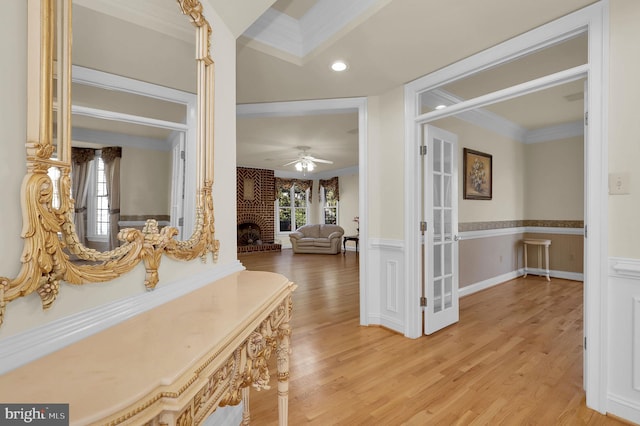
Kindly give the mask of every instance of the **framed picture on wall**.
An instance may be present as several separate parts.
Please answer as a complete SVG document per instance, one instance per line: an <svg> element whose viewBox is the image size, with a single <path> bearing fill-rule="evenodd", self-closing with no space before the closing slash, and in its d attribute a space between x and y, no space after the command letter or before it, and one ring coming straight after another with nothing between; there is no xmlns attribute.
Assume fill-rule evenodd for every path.
<svg viewBox="0 0 640 426"><path fill-rule="evenodd" d="M475 200L492 200L492 155L464 148L463 153L463 198Z"/></svg>

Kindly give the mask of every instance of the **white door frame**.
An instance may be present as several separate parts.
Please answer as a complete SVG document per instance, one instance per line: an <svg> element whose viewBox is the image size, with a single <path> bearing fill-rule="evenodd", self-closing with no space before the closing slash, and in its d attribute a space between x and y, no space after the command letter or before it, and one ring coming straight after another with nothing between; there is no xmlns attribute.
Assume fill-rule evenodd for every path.
<svg viewBox="0 0 640 426"><path fill-rule="evenodd" d="M422 335L422 313L420 305L420 278L419 199L419 157L417 153L420 135L419 126L424 123L485 104L518 96L531 90L538 90L546 84L555 85L565 78L574 79L588 76L588 96L589 124L586 135L585 156L585 225L588 236L585 240L585 306L586 361L584 368L587 407L606 413L607 375L607 319L608 197L607 193L608 153L607 117L608 109L608 0L604 0L592 5L407 84L405 90L405 207L406 281L414 285L407 286L406 315L406 337L416 338ZM462 102L455 107L420 115L419 98L422 93L570 38L588 30L588 64L556 75L531 82L466 102Z"/></svg>
<svg viewBox="0 0 640 426"><path fill-rule="evenodd" d="M367 301L371 292L367 290L366 271L368 271L369 258L368 241L368 219L367 208L368 204L367 127L367 99L363 97L349 98L264 103L236 105L236 117L274 117L297 116L324 114L332 114L344 112L358 112L358 132L359 208L359 287L360 325L369 325L368 313L369 309Z"/></svg>

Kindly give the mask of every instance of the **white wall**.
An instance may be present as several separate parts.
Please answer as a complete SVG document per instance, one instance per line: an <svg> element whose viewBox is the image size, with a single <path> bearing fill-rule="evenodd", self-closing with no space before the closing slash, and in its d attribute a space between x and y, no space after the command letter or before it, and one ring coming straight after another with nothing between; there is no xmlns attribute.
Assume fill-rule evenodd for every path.
<svg viewBox="0 0 640 426"><path fill-rule="evenodd" d="M0 86L4 95L0 101L0 135L3 141L3 154L0 158L0 197L3 207L0 212L0 218L5 230L0 247L0 276L15 277L19 271L22 242L19 234L22 224L19 202L19 188L26 169L24 146L26 131L26 2L7 2L0 17L0 41L2 48L4 65L0 70ZM194 275L237 263L236 244L235 175L235 39L209 5L208 1L204 0L205 14L214 28L212 43L212 57L225 59L216 62L216 79L215 140L219 141L215 151L215 178L213 190L215 213L216 236L222 244L217 265L210 260L204 265L199 259L189 262L179 262L164 258L159 270L160 281L158 287L171 283L178 284L182 280ZM145 294L144 279L144 267L140 264L129 274L107 283L73 286L63 283L57 300L48 311L42 311L38 294L32 294L9 303L6 309L5 321L0 330L0 339L7 338L79 312L84 311L131 296Z"/></svg>

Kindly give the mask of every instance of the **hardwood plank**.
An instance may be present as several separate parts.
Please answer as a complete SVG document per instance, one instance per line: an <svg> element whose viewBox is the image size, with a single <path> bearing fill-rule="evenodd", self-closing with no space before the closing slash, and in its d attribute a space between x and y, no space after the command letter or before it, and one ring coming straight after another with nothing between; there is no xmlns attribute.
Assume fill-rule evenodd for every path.
<svg viewBox="0 0 640 426"><path fill-rule="evenodd" d="M531 276L514 280L460 299L460 322L437 333L413 340L381 327L363 327L359 325L358 255L352 251L342 255L293 254L290 249L277 253L255 253L239 256L240 261L249 269L282 273L298 285L293 297L294 301L289 410L289 424L294 425L407 425L456 424L623 425L620 420L602 415L586 407L582 381L583 288L581 282L553 279L548 284L543 277ZM277 421L275 378L271 390L251 393L251 416L253 425L276 425Z"/></svg>

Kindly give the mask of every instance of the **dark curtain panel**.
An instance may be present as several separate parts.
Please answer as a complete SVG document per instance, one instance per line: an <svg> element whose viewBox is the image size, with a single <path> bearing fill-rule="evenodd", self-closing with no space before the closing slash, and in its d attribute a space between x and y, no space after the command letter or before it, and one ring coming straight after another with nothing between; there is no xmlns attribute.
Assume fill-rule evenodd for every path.
<svg viewBox="0 0 640 426"><path fill-rule="evenodd" d="M274 181L275 183L275 199L277 199L278 195L281 190L290 190L293 185L294 185L303 191L309 190L311 190L313 184L313 180L288 179L276 177ZM309 202L312 202L312 195L311 191L310 191Z"/></svg>
<svg viewBox="0 0 640 426"><path fill-rule="evenodd" d="M333 190L335 198L339 201L339 179L337 176L332 178L324 180L319 180L319 191L321 191L323 187L327 190Z"/></svg>

